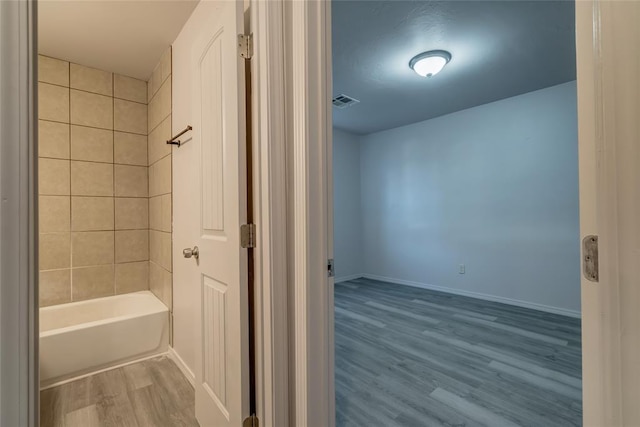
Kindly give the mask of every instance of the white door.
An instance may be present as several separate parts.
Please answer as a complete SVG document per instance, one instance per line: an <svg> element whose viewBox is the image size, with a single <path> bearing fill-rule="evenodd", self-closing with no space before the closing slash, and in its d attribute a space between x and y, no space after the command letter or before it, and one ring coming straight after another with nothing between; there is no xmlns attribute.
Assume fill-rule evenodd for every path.
<svg viewBox="0 0 640 427"><path fill-rule="evenodd" d="M239 55L236 35L244 33L243 4L237 1L218 1L214 19L198 29L200 33L193 44L191 56L193 143L198 156L192 167L197 169L197 180L200 190L197 194L190 220L197 229L197 241L192 242L199 248L196 318L195 372L196 416L202 427L240 426L244 418L249 415L248 303L247 292L248 267L247 250L240 247L240 226L246 221L246 131L244 61ZM197 262L192 258L184 262Z"/></svg>

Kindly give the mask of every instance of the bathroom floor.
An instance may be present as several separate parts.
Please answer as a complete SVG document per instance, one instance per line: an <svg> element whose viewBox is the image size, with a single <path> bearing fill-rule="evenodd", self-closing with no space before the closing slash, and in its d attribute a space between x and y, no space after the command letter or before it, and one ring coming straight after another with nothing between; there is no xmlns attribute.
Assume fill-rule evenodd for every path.
<svg viewBox="0 0 640 427"><path fill-rule="evenodd" d="M65 384L45 390L41 392L41 427L94 427L121 426L131 427L198 426L194 413L194 390L177 366L166 355L97 374Z"/></svg>

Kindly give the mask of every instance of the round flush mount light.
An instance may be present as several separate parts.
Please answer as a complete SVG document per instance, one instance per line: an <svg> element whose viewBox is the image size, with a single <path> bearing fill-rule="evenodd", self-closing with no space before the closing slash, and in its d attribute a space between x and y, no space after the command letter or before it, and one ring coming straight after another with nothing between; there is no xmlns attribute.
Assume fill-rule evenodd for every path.
<svg viewBox="0 0 640 427"><path fill-rule="evenodd" d="M449 52L442 50L434 50L430 51L424 52L412 58L409 64L410 68L414 70L419 75L423 77L431 77L440 72L451 59L451 55Z"/></svg>

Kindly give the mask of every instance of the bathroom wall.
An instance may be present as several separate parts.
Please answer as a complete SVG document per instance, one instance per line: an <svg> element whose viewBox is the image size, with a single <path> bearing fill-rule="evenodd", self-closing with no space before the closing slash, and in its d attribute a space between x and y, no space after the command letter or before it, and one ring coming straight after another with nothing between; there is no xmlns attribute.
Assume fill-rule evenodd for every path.
<svg viewBox="0 0 640 427"><path fill-rule="evenodd" d="M148 142L149 190L149 233L150 255L149 285L152 292L172 310L172 174L172 146L165 143L172 137L171 119L172 97L172 55L170 47L164 54L156 67L148 84L148 127L149 131Z"/></svg>
<svg viewBox="0 0 640 427"><path fill-rule="evenodd" d="M149 283L149 193L147 143L147 82L47 57L39 56L39 162L40 306L51 305L148 289Z"/></svg>

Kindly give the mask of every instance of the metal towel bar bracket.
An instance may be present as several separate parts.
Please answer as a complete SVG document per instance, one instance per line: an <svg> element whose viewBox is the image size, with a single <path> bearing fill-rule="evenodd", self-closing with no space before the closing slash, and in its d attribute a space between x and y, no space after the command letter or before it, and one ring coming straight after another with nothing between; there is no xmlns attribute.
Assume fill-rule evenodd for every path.
<svg viewBox="0 0 640 427"><path fill-rule="evenodd" d="M191 125L188 125L185 129L176 135L166 142L167 144L172 145L176 145L179 147L181 146L182 142L176 138L178 138L187 132L192 130L193 129Z"/></svg>

